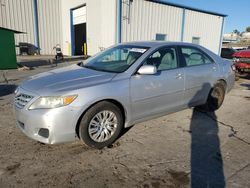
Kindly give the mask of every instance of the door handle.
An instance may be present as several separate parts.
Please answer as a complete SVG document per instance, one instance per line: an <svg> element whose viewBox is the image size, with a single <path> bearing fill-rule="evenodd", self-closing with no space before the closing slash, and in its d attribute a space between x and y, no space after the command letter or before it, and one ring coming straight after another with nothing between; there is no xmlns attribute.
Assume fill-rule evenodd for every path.
<svg viewBox="0 0 250 188"><path fill-rule="evenodd" d="M217 69L214 65L212 68L215 72Z"/></svg>
<svg viewBox="0 0 250 188"><path fill-rule="evenodd" d="M177 74L176 75L176 79L181 79L183 76L183 74L179 73Z"/></svg>

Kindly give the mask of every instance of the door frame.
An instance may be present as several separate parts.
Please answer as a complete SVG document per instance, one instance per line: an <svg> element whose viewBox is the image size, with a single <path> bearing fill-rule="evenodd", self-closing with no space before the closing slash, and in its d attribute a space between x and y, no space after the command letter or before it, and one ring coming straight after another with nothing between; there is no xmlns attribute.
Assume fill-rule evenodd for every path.
<svg viewBox="0 0 250 188"><path fill-rule="evenodd" d="M86 3L82 4L73 8L70 9L70 30L71 34L70 32L71 36L71 56L74 56L75 54L75 41L74 32L73 17L73 11L79 8L86 6ZM86 21L86 29L87 27L87 19ZM87 31L86 33L86 41L87 39ZM87 11L86 9L86 13L87 15Z"/></svg>

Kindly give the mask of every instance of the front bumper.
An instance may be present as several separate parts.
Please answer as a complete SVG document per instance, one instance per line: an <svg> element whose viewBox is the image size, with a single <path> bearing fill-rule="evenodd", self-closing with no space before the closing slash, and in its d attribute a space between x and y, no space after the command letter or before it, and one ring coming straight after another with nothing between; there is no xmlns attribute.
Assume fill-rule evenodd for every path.
<svg viewBox="0 0 250 188"><path fill-rule="evenodd" d="M15 107L15 110L17 122L17 126L21 129L24 134L33 139L47 144L52 144L68 142L73 141L76 139L75 127L78 119L77 114L78 114L78 110L68 106L54 109L42 109L34 110L20 109L17 107Z"/></svg>

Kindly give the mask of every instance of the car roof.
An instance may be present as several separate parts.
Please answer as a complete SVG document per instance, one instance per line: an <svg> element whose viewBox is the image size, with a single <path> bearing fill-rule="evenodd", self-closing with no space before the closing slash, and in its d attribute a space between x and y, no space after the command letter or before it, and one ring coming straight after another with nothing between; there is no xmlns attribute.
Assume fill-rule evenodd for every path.
<svg viewBox="0 0 250 188"><path fill-rule="evenodd" d="M181 42L177 42L161 41L136 41L132 42L128 42L119 44L122 45L131 45L145 47L158 47L170 45L183 45L194 46L198 46L198 45L191 43Z"/></svg>

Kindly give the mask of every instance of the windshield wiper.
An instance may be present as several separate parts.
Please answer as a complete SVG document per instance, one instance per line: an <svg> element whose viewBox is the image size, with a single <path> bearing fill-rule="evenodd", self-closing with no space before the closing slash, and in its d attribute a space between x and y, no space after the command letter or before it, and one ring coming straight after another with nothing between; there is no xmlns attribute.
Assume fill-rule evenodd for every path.
<svg viewBox="0 0 250 188"><path fill-rule="evenodd" d="M82 67L90 69L97 70L95 67L86 65L83 63L82 62Z"/></svg>
<svg viewBox="0 0 250 188"><path fill-rule="evenodd" d="M117 71L115 71L104 69L98 68L96 67L83 64L82 63L82 67L89 69L90 69L103 72L117 73L121 73Z"/></svg>

